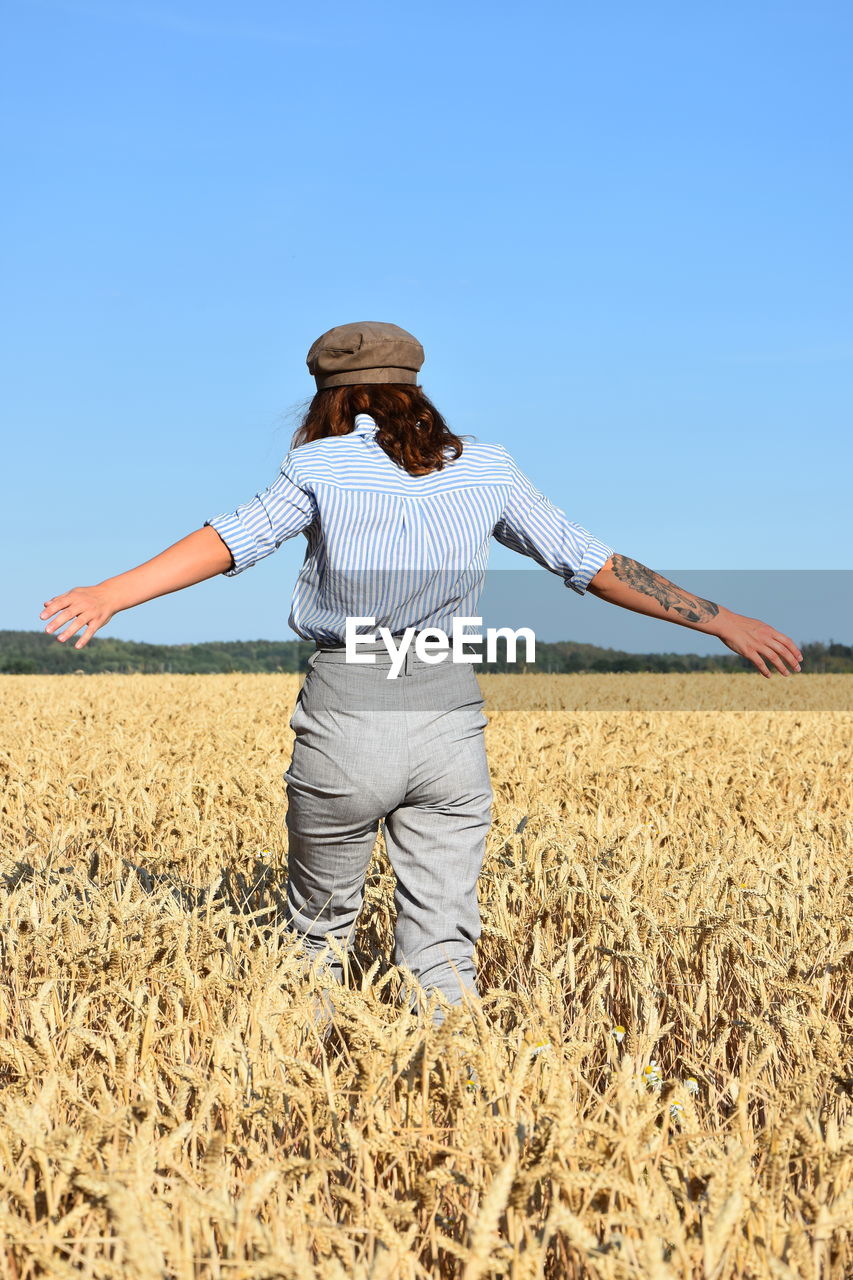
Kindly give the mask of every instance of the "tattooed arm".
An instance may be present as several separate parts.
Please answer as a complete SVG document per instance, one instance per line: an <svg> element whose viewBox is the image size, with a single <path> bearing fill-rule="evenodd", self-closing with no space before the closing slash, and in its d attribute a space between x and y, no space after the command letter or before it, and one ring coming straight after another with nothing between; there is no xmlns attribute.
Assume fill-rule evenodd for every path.
<svg viewBox="0 0 853 1280"><path fill-rule="evenodd" d="M588 590L599 598L622 607L717 636L730 649L751 661L762 674L769 678L770 672L764 660L768 659L783 675L791 675L784 663L799 672L802 655L797 645L787 636L759 620L735 613L722 606L689 592L633 559L614 553L590 581Z"/></svg>

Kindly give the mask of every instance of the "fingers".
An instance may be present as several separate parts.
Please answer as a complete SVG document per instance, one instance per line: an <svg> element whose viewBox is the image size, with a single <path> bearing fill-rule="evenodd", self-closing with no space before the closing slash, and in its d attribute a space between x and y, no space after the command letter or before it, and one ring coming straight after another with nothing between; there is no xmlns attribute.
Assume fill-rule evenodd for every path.
<svg viewBox="0 0 853 1280"><path fill-rule="evenodd" d="M72 604L62 609L53 621L52 621L45 627L45 631L50 635L63 627L77 615L78 609Z"/></svg>
<svg viewBox="0 0 853 1280"><path fill-rule="evenodd" d="M70 639L83 627L87 624L88 619L81 616L72 619L62 634L56 637L60 642L64 642Z"/></svg>
<svg viewBox="0 0 853 1280"><path fill-rule="evenodd" d="M86 626L82 636L78 639L74 645L75 649L80 649L85 646L97 630L100 624L92 620Z"/></svg>
<svg viewBox="0 0 853 1280"><path fill-rule="evenodd" d="M55 638L63 643L70 640L83 630L73 646L77 649L84 647L100 627L112 616L111 612L103 608L96 591L86 588L74 588L46 601L41 617L52 617L44 631L49 634L56 633Z"/></svg>
<svg viewBox="0 0 853 1280"><path fill-rule="evenodd" d="M93 613L90 607L69 605L44 630L50 634L62 630L62 634L56 634L56 639L61 643L69 640L85 627L88 632L74 647L79 648L88 641L101 624Z"/></svg>
<svg viewBox="0 0 853 1280"><path fill-rule="evenodd" d="M88 618L74 618L72 624L58 638L60 645L63 641L72 639L82 627L88 626ZM78 644L75 648L79 648Z"/></svg>
<svg viewBox="0 0 853 1280"><path fill-rule="evenodd" d="M775 633L774 637L786 645L789 651L794 659L798 669L803 659L803 655L799 648L790 638L779 633Z"/></svg>
<svg viewBox="0 0 853 1280"><path fill-rule="evenodd" d="M784 676L788 677L791 673L778 652L772 646L772 642L767 642L764 647L764 654L770 661Z"/></svg>
<svg viewBox="0 0 853 1280"><path fill-rule="evenodd" d="M800 671L799 651L787 637L774 635L769 638L766 643L778 652L793 670Z"/></svg>
<svg viewBox="0 0 853 1280"><path fill-rule="evenodd" d="M793 652L781 641L769 639L755 645L754 652L745 654L761 673L769 678L771 673L763 659L767 658L773 666L784 676L789 677L792 673L785 664L786 660L794 670L799 671L800 667Z"/></svg>
<svg viewBox="0 0 853 1280"><path fill-rule="evenodd" d="M744 655L754 664L761 674L767 678L770 678L770 672L757 650L755 653L748 653Z"/></svg>
<svg viewBox="0 0 853 1280"><path fill-rule="evenodd" d="M44 608L39 617L43 619L51 616L60 608L68 604L69 597L66 593L45 602Z"/></svg>
<svg viewBox="0 0 853 1280"><path fill-rule="evenodd" d="M797 645L787 636L756 620L751 620L745 629L749 638L747 645L741 652L767 679L772 675L764 659L768 659L774 668L787 677L800 669L802 654Z"/></svg>

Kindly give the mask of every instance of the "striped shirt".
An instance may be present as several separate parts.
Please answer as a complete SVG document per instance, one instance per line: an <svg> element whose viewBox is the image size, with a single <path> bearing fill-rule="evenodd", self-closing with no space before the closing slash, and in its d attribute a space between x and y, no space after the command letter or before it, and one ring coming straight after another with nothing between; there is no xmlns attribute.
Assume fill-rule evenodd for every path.
<svg viewBox="0 0 853 1280"><path fill-rule="evenodd" d="M352 433L306 443L290 450L271 485L234 511L207 519L232 552L233 564L223 576L235 576L275 551L286 540L302 532L307 540L305 558L292 595L289 624L299 637L325 645L344 645L346 618L373 617L377 623L354 628L362 635L375 635L381 625L397 636L407 628L451 630L454 617L475 617L487 567L491 538L540 564L581 595L614 550L568 517L537 490L502 444L465 441L462 455L431 474L414 477L390 458L376 441L377 424L370 414L358 413Z"/></svg>

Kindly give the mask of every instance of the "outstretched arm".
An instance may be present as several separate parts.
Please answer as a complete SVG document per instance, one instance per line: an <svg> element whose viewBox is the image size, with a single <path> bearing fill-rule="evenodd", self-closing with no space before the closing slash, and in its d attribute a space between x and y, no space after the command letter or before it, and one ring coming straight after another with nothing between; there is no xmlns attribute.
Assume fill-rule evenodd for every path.
<svg viewBox="0 0 853 1280"><path fill-rule="evenodd" d="M784 675L791 675L785 664L799 672L803 654L792 640L771 626L759 620L732 612L723 606L695 595L633 559L614 552L590 581L587 589L593 594L610 603L716 636L733 651L750 660L763 675L770 678L766 658Z"/></svg>
<svg viewBox="0 0 853 1280"><path fill-rule="evenodd" d="M66 630L55 638L64 643L84 626L85 631L74 647L80 649L117 612L221 574L236 576L275 551L284 542L309 526L315 514L312 496L301 488L293 472L292 451L282 464L272 484L232 512L218 515L141 566L91 587L76 587L45 602L42 619L57 615L45 629L50 634L65 626Z"/></svg>
<svg viewBox="0 0 853 1280"><path fill-rule="evenodd" d="M55 637L63 643L85 628L74 647L80 649L118 612L159 596L177 591L226 571L233 565L232 553L215 528L202 526L142 565L92 586L74 588L46 601L40 619L53 618L44 629L50 635L65 627L64 633Z"/></svg>

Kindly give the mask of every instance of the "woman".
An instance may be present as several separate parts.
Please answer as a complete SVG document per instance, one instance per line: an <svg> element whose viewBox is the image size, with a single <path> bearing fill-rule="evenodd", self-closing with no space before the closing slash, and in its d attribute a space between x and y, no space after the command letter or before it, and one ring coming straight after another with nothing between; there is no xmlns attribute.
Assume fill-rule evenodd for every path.
<svg viewBox="0 0 853 1280"><path fill-rule="evenodd" d="M272 485L232 512L217 516L143 565L92 587L78 587L45 602L46 631L65 642L82 630L79 649L118 611L220 574L235 577L301 531L308 543L294 592L289 623L297 634L316 643L291 722L295 739L287 782L289 846L287 904L290 923L314 958L339 978L363 896L365 876L380 822L397 881L394 961L415 973L425 994L440 993L453 1006L478 993L472 954L481 929L476 890L491 814L492 795L483 737L482 699L471 663L428 660L409 645L400 674L390 679L395 639L413 632L451 633L454 618L475 617L492 537L542 565L582 596L587 590L611 603L717 636L769 678L768 662L785 676L803 659L792 640L766 624L695 596L595 538L537 491L502 445L461 441L417 384L425 353L415 337L394 325L367 322L334 327L313 343L306 361L318 389ZM348 627L371 644L370 661L351 661L346 646ZM445 1016L439 999L430 1003L436 1023Z"/></svg>

